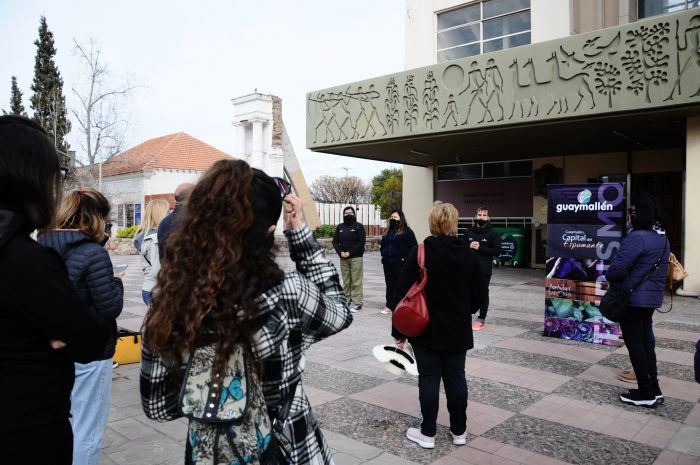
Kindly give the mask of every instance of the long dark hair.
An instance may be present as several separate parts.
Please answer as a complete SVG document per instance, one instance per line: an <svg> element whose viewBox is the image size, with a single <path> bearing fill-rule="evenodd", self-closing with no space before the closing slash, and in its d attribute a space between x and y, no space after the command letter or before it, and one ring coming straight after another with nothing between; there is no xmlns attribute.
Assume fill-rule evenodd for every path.
<svg viewBox="0 0 700 465"><path fill-rule="evenodd" d="M398 214L400 218L399 220L399 224L396 230L396 235L400 235L404 233L407 228L408 230L408 225L403 211L399 209L395 209L390 212L390 217L394 213ZM383 234L384 236L388 235L391 229L388 225Z"/></svg>
<svg viewBox="0 0 700 465"><path fill-rule="evenodd" d="M46 229L52 227L58 205L60 201L62 182L59 162L55 146L44 129L35 122L27 118L14 115L0 116L0 204L26 215L27 226L31 229Z"/></svg>
<svg viewBox="0 0 700 465"><path fill-rule="evenodd" d="M215 163L202 177L189 195L178 229L169 237L151 307L144 324L144 340L151 349L172 359L178 369L182 364L182 353L187 352L203 341L200 335L220 343L217 357L221 362L229 356L234 344L241 338L252 346L254 333L260 328L261 320L254 297L282 282L284 274L274 260L274 236L268 230L270 226L276 224L281 212L282 204L280 192L270 177L240 160L222 160Z"/></svg>
<svg viewBox="0 0 700 465"><path fill-rule="evenodd" d="M635 213L631 218L632 224L634 229L652 229L656 226L663 229L666 229L666 221L663 209L659 200L649 193L640 191L632 195L631 204L635 209Z"/></svg>

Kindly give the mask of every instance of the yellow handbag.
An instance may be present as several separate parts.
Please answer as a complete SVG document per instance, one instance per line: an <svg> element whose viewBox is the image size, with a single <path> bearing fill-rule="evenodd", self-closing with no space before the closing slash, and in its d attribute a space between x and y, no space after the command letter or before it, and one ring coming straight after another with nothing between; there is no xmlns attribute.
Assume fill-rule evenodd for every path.
<svg viewBox="0 0 700 465"><path fill-rule="evenodd" d="M139 363L141 355L142 338L140 333L127 330L123 328L119 328L115 354L114 355L113 360L121 365Z"/></svg>

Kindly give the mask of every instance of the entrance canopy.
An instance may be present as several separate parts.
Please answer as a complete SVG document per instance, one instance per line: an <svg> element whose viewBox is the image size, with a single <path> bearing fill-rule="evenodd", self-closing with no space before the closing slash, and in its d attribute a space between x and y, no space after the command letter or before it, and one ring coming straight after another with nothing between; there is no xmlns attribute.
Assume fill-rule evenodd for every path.
<svg viewBox="0 0 700 465"><path fill-rule="evenodd" d="M307 148L316 151L422 166L481 161L511 160L544 156L683 147L686 116L700 114L700 16L696 9L657 17L622 26L438 64L307 93Z"/></svg>

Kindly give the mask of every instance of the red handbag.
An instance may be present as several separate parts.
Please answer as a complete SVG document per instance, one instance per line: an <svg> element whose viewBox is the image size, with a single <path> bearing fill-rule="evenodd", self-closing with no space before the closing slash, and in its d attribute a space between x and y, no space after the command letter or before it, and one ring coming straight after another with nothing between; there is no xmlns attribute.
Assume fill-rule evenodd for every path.
<svg viewBox="0 0 700 465"><path fill-rule="evenodd" d="M420 276L418 281L413 284L403 299L397 305L392 315L392 325L403 334L409 337L416 337L423 333L430 321L428 311L424 288L427 283L427 272L424 262L424 245L422 242L418 247L417 260L420 271Z"/></svg>

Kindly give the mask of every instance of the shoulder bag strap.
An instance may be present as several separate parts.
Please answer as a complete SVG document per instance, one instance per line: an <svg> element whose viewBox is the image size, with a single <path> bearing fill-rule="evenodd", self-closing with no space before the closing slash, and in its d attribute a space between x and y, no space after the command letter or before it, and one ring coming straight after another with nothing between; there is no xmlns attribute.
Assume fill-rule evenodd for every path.
<svg viewBox="0 0 700 465"><path fill-rule="evenodd" d="M632 293L636 289L645 281L646 281L653 272L658 269L665 254L668 247L668 242L667 238L664 238L664 250L650 270L646 272L646 273L638 283L635 287L630 290Z"/></svg>
<svg viewBox="0 0 700 465"><path fill-rule="evenodd" d="M419 268L420 274L420 278L419 276L420 281L417 290L422 290L427 283L427 270L425 267L425 247L424 242L418 245L417 261Z"/></svg>

